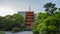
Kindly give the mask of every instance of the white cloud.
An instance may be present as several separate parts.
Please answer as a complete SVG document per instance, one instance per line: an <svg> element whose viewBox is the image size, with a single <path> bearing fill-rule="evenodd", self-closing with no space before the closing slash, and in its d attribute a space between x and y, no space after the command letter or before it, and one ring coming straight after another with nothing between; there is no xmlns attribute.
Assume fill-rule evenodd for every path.
<svg viewBox="0 0 60 34"><path fill-rule="evenodd" d="M0 16L11 15L14 13L16 13L14 9L9 7L0 7Z"/></svg>
<svg viewBox="0 0 60 34"><path fill-rule="evenodd" d="M0 0L0 16L11 15L17 12L16 9L13 8L13 3L9 0Z"/></svg>

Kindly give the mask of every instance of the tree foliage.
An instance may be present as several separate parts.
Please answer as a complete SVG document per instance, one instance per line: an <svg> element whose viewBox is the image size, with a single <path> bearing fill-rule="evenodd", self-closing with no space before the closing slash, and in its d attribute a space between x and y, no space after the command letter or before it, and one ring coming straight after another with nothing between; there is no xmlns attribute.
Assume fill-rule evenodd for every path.
<svg viewBox="0 0 60 34"><path fill-rule="evenodd" d="M0 24L0 30L12 30L12 28L17 27L21 28L20 27L22 26L20 25L24 23L24 19L23 16L22 16L18 14L13 14L15 15L8 15L4 17L0 17L0 21L1 19Z"/></svg>
<svg viewBox="0 0 60 34"><path fill-rule="evenodd" d="M40 22L44 20L47 16L47 13L38 13L38 15L36 19L33 23L32 25L33 29L32 27L33 34L38 34L37 27L39 23L40 25Z"/></svg>
<svg viewBox="0 0 60 34"><path fill-rule="evenodd" d="M50 34L52 31L54 34L59 30L58 23L60 23L56 21L60 21L60 20L55 19L57 18L50 17L48 18L46 18L43 22L39 24L37 28L39 31L40 32L46 34Z"/></svg>
<svg viewBox="0 0 60 34"><path fill-rule="evenodd" d="M38 24L37 31L39 31L39 33L44 34L52 34L53 33L54 34L59 33L60 29L59 31L60 27L60 17L59 19L60 15L59 16L60 12L56 12L58 13L55 13L55 15L46 17L46 19L45 19Z"/></svg>
<svg viewBox="0 0 60 34"><path fill-rule="evenodd" d="M50 3L46 3L44 6L45 9L46 7L45 11L50 15L53 15L55 12L57 8L56 7L55 8L56 4L52 4L50 1Z"/></svg>
<svg viewBox="0 0 60 34"><path fill-rule="evenodd" d="M44 6L46 13L39 13L35 21L32 26L33 28L32 32L33 30L33 34L58 34L56 33L60 34L60 13L60 8L57 10L59 10L59 11L56 11L57 9L55 6L57 4L48 3L47 2Z"/></svg>
<svg viewBox="0 0 60 34"><path fill-rule="evenodd" d="M32 26L33 26L33 34L37 34L35 33L42 34L55 34L60 32L59 28L60 30L60 12L59 11L57 12L52 16L50 16L46 13L39 13L35 21Z"/></svg>

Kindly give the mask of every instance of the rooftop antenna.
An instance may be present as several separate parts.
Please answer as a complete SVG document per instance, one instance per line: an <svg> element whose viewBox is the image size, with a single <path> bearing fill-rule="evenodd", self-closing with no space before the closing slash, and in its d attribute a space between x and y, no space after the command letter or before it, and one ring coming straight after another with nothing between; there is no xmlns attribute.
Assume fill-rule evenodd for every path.
<svg viewBox="0 0 60 34"><path fill-rule="evenodd" d="M31 11L31 6L29 6L29 11Z"/></svg>

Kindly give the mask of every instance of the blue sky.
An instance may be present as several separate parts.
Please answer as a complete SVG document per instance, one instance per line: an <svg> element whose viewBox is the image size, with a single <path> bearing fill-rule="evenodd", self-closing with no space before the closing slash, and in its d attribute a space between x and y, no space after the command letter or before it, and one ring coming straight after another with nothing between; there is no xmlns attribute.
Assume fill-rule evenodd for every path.
<svg viewBox="0 0 60 34"><path fill-rule="evenodd" d="M45 11L44 10L43 5L47 3L51 2L56 4L56 8L57 6L59 9L60 5L60 0L0 0L0 16L3 16L11 14L16 13L19 11L28 11L29 10L29 6L31 6L31 10L35 12L36 13Z"/></svg>

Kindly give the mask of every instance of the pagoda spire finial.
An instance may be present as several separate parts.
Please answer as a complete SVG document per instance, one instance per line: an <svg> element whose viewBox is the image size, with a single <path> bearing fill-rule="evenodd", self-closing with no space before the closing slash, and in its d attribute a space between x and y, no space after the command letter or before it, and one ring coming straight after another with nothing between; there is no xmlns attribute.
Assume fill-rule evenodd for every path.
<svg viewBox="0 0 60 34"><path fill-rule="evenodd" d="M29 6L29 11L31 11L31 6Z"/></svg>

